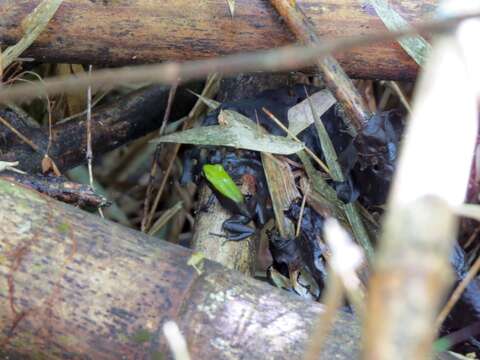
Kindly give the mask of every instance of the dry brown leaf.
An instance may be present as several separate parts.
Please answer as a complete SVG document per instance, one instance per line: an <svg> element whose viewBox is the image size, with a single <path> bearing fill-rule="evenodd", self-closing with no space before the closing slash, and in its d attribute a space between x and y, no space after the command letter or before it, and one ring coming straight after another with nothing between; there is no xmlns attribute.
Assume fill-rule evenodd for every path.
<svg viewBox="0 0 480 360"><path fill-rule="evenodd" d="M52 159L51 159L46 153L41 163L42 169L43 174L51 172L56 176L61 176L61 173L56 165Z"/></svg>

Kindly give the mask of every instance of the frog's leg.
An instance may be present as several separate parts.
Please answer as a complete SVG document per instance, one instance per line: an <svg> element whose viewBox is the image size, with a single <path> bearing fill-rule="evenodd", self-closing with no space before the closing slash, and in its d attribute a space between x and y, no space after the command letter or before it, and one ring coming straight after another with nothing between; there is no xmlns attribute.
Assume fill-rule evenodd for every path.
<svg viewBox="0 0 480 360"><path fill-rule="evenodd" d="M255 233L255 229L246 225L250 222L251 218L241 215L235 215L229 219L225 220L222 226L223 230L229 234L226 236L227 240L234 241L240 241L245 239L251 236Z"/></svg>

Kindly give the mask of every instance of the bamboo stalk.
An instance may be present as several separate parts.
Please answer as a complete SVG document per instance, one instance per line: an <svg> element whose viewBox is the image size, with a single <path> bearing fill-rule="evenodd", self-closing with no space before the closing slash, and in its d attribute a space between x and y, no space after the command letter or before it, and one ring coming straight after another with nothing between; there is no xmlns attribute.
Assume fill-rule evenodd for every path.
<svg viewBox="0 0 480 360"><path fill-rule="evenodd" d="M205 259L193 262L192 251L148 236L84 212L13 183L0 180L0 228L0 307L0 357L56 359L73 358L112 359L130 358L155 359L166 355L167 346L161 330L170 319L177 323L187 342L192 359L240 357L242 353L254 360L270 357L278 359L300 359L313 321L323 309L319 304L303 301L276 289ZM333 336L327 339L324 349L325 358L350 359L359 351L359 327L351 315L342 313L337 316ZM199 274L193 265L200 269Z"/></svg>
<svg viewBox="0 0 480 360"><path fill-rule="evenodd" d="M283 71L297 69L312 64L320 57L343 50L362 47L366 45L381 42L427 31L438 31L448 29L460 21L477 16L480 12L471 12L469 13L461 13L451 18L431 21L423 23L408 29L394 32L381 31L368 35L358 35L348 38L325 41L322 45L308 46L288 46L278 49L245 54L229 55L218 58L185 62L181 64L172 62L154 65L141 65L134 67L126 67L115 69L105 69L97 71L89 78L82 74L74 76L60 77L45 79L39 87L37 82L17 85L0 91L0 102L8 102L17 99L28 100L44 94L52 94L76 92L89 86L97 87L108 86L114 86L134 82L151 82L173 84L180 78L184 81L204 78L210 73L217 72L225 75L257 71Z"/></svg>
<svg viewBox="0 0 480 360"><path fill-rule="evenodd" d="M375 267L375 272L370 282L368 309L365 325L366 340L363 355L363 359L429 359L432 355L432 344L436 334L435 319L442 301L453 280L449 264L449 254L456 238L457 220L452 208L464 201L476 139L478 118L476 95L471 72L479 61L478 55L469 51L476 48L480 21L472 19L460 24L457 28L434 39L433 49L417 89L417 93L392 189ZM449 5L460 5L473 10L478 10L478 3L454 0ZM445 171L446 163L449 168L447 175ZM458 120L452 123L452 117Z"/></svg>
<svg viewBox="0 0 480 360"><path fill-rule="evenodd" d="M357 131L361 129L368 121L372 115L365 101L346 74L342 67L332 55L328 55L319 59L316 63L324 80L327 87L332 93L345 110L348 119ZM321 44L321 40L316 31L313 25L296 2L285 0L270 0L271 3L286 22L289 28L303 44Z"/></svg>
<svg viewBox="0 0 480 360"><path fill-rule="evenodd" d="M235 16L231 17L225 0L208 0L193 2L185 0L153 1L149 0L117 1L65 0L52 21L29 50L23 55L48 62L120 65L159 62L165 60L199 59L245 51L251 51L283 46L294 41L267 2L260 0L248 0L236 1ZM372 7L355 0L304 0L298 1L308 14L321 37L342 38L359 34L366 35L385 28ZM389 79L414 79L418 67L394 41L382 44L375 44L363 49L357 49L338 55L339 60L350 76ZM22 19L32 12L37 1L27 0L0 0L0 46L11 45L23 37ZM427 19L436 6L437 0L404 0L395 8L406 20L416 23L421 19Z"/></svg>

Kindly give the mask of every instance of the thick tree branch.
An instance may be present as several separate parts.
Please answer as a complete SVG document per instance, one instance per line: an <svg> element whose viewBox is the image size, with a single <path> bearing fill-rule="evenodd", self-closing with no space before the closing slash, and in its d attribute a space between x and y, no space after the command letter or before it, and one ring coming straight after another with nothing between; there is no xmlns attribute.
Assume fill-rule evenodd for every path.
<svg viewBox="0 0 480 360"><path fill-rule="evenodd" d="M195 2L185 0L155 1L146 0L120 1L65 0L48 27L26 54L42 61L53 62L120 65L173 60L198 59L244 51L249 51L282 46L295 41L266 1L250 0L237 1L233 19L224 0L210 0ZM361 34L366 35L386 28L368 3L355 0L296 0L308 15L320 37L333 39ZM395 41L350 50L336 56L349 75L354 77L392 79L414 79L418 67ZM38 4L40 0L0 0L0 45L11 45L23 36L21 22ZM438 0L405 0L393 2L394 9L409 21L415 23L429 17L435 8Z"/></svg>
<svg viewBox="0 0 480 360"><path fill-rule="evenodd" d="M203 60L187 61L180 63L171 62L151 65L140 65L133 67L124 67L116 69L105 69L99 70L90 75L65 76L48 78L41 82L41 86L35 82L28 84L18 84L0 91L0 102L7 102L20 99L24 101L46 94L55 94L76 92L89 87L116 86L128 83L145 81L166 84L175 84L181 79L185 81L205 78L209 73L218 73L224 75L237 74L243 72L264 71L268 72L294 70L310 65L322 57L341 51L349 50L367 45L426 32L436 32L448 29L466 19L480 16L478 12L473 11L444 19L426 22L410 28L392 32L383 30L370 35L363 35L326 41L322 45L310 46L287 46L277 49L230 55Z"/></svg>
<svg viewBox="0 0 480 360"><path fill-rule="evenodd" d="M123 97L109 105L100 108L93 113L92 120L92 144L94 156L98 156L145 135L160 127L168 96L168 88L164 86L153 86L137 91ZM32 129L24 125L17 114L7 111L0 111L0 115L10 121L12 126L18 126L20 131L39 147L41 151L35 151L30 147L22 142L16 135L6 129L0 123L0 130L7 134L5 142L0 144L0 159L4 161L20 161L19 168L32 173L41 172L41 161L46 151L48 140L46 132L39 129ZM86 127L84 121L70 121L54 127L53 131L54 137L49 154L61 171L65 171L79 165L85 161L86 145ZM177 119L187 114L197 99L182 86L179 90L172 109L172 119Z"/></svg>

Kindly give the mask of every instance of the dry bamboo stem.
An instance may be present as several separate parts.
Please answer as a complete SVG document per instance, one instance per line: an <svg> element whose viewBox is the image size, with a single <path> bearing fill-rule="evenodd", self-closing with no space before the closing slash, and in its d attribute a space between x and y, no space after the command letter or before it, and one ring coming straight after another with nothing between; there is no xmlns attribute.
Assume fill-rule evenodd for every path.
<svg viewBox="0 0 480 360"><path fill-rule="evenodd" d="M192 359L217 359L236 358L242 355L254 360L269 357L279 359L300 359L313 321L322 309L319 304L303 301L267 284L258 282L207 260L197 262L196 266L202 270L201 274L188 264L192 254L191 250L167 243L97 217L10 182L0 180L0 229L0 357L47 359L82 358L103 359L156 359L164 355L167 349L161 330L166 320L176 321L187 341ZM325 358L350 359L358 353L359 341L359 328L351 316L343 313L338 316L333 335L326 341Z"/></svg>
<svg viewBox="0 0 480 360"><path fill-rule="evenodd" d="M20 99L24 101L41 95L77 92L88 87L116 86L124 83L149 81L159 83L173 84L180 78L184 81L203 78L214 71L224 75L258 71L283 71L297 69L311 64L323 56L342 50L361 47L367 45L427 31L436 31L448 29L462 20L478 16L480 12L464 13L452 18L432 21L404 30L393 32L382 31L366 36L353 36L347 39L340 39L325 41L322 45L305 47L299 46L287 46L279 49L246 54L230 55L217 58L180 63L169 63L154 65L141 65L134 68L130 67L125 67L117 69L105 69L97 71L89 78L82 74L74 76L60 77L45 79L42 83L20 84L0 91L0 102L7 102Z"/></svg>
<svg viewBox="0 0 480 360"><path fill-rule="evenodd" d="M149 0L117 1L64 0L52 21L29 50L22 56L31 57L48 62L120 65L159 62L165 60L199 59L245 51L250 51L284 46L294 40L267 2L260 0L247 0L237 1L233 18L229 13L226 0L206 0L193 2L186 0L153 1ZM299 0L322 38L342 38L359 34L366 35L385 28L372 7L356 0ZM359 48L338 55L339 61L351 76L389 79L414 78L418 67L394 41L382 44L376 44L363 49ZM23 36L22 21L32 11L39 0L0 0L0 46L13 45ZM394 2L393 6L404 18L413 23L426 19L435 8L437 0L403 0Z"/></svg>
<svg viewBox="0 0 480 360"><path fill-rule="evenodd" d="M356 130L360 130L368 121L372 115L367 105L362 97L346 74L341 66L333 56L329 55L321 58L317 61L317 65L322 75L327 87L334 95L344 109L348 118L352 123ZM287 0L271 0L272 4L278 12L285 20L289 28L302 43L306 45L311 44L321 44L321 41L313 26L297 3Z"/></svg>
<svg viewBox="0 0 480 360"><path fill-rule="evenodd" d="M429 359L432 354L432 344L436 334L435 319L441 303L453 279L448 260L457 231L457 220L451 208L462 203L465 196L477 131L477 104L472 72L478 62L478 54L468 51L476 46L480 23L475 18L461 23L455 31L435 38L433 49L419 84L390 199L377 259L374 275L371 280L365 330L366 339L363 359ZM462 5L478 10L478 3L454 0L449 4ZM444 170L448 163L448 173Z"/></svg>

